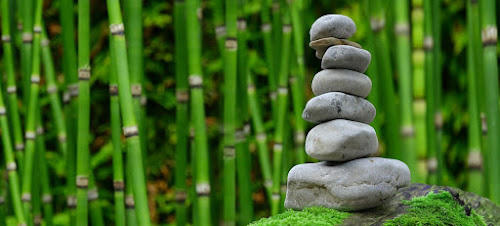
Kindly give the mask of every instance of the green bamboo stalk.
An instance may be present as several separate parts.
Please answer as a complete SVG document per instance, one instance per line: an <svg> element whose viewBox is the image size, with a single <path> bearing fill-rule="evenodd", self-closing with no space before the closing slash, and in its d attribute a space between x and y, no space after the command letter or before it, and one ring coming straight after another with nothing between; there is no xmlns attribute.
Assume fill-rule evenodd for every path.
<svg viewBox="0 0 500 226"><path fill-rule="evenodd" d="M475 33L479 34L479 29L478 24L474 24L473 17L477 17L477 1L473 1L467 0L467 31L468 35L467 50L467 97L469 118L468 137L468 156L467 160L468 172L468 191L481 195L483 194L484 181L483 172L481 141L481 133L478 100L476 76L478 72L475 58L481 56L476 56L473 49L474 45L474 42L479 42L479 40ZM473 7L475 7L475 12L473 12Z"/></svg>
<svg viewBox="0 0 500 226"><path fill-rule="evenodd" d="M415 130L413 122L412 95L412 85L411 56L410 35L409 14L409 8L408 1L394 1L394 7L396 23L394 28L396 36L396 50L398 62L397 65L397 69L399 80L400 106L401 118L401 125L402 147L401 154L402 160L406 163L413 174L412 181L416 181L418 172L416 162L417 164L417 154L415 148Z"/></svg>
<svg viewBox="0 0 500 226"><path fill-rule="evenodd" d="M1 6L2 24L2 36L3 48L5 64L5 70L7 77L7 93L7 100L9 117L11 124L12 132L14 140L14 147L16 151L17 162L21 170L23 168L24 144L22 133L22 129L20 115L18 106L17 87L16 89L15 73L14 56L12 44L12 38L10 30L10 7L9 0L2 0Z"/></svg>
<svg viewBox="0 0 500 226"><path fill-rule="evenodd" d="M201 66L201 28L200 24L201 16L201 3L197 0L186 0L186 7L187 43L188 56L189 80L191 90L190 94L191 110L191 118L195 131L195 154L196 158L193 164L195 168L196 175L195 179L197 196L197 217L200 222L211 224L210 203L209 161L207 137L205 125L205 113L203 97L203 74Z"/></svg>
<svg viewBox="0 0 500 226"><path fill-rule="evenodd" d="M35 14L33 26L33 41L31 71L31 77L30 81L31 83L29 93L29 102L27 110L26 123L25 122L26 129L25 134L26 144L22 185L22 197L24 213L27 219L31 219L30 214L31 207L32 185L35 153L36 125L36 115L39 107L38 103L40 75L40 49L42 25L42 16L43 0L37 0L35 6ZM27 221L31 223L31 220Z"/></svg>
<svg viewBox="0 0 500 226"><path fill-rule="evenodd" d="M41 124L42 120L41 119L41 112L39 112L37 120L38 125L37 130L36 145L38 157L39 161L38 160L39 178L40 176L39 182L40 184L34 186L40 186L41 193L41 197L43 212L43 222L45 222L45 225L53 225L53 219L52 196L48 168L46 162L46 154L44 134L44 130Z"/></svg>
<svg viewBox="0 0 500 226"><path fill-rule="evenodd" d="M32 29L34 24L33 11L34 13L33 3L36 1L30 0L22 0L20 8L20 19L22 30L22 41L21 58L22 86L23 98L23 102L26 106L29 102L30 86L30 81L32 58L32 53L33 31ZM29 114L29 112L26 112L26 108L24 114Z"/></svg>
<svg viewBox="0 0 500 226"><path fill-rule="evenodd" d="M269 61L269 63L273 63L274 74L269 75L274 77L269 80L271 86L270 87L271 110L275 109L271 119L272 124L272 128L275 130L277 126L277 120L280 116L278 114L279 110L278 95L280 71L281 70L280 65L282 60L279 53L281 53L281 45L283 38L283 33L282 29L283 25L282 18L282 8L280 0L267 0L266 4L271 6L271 16L272 30L271 28L272 36L272 45L271 43L273 54L272 53L273 61ZM271 138L274 139L274 137Z"/></svg>
<svg viewBox="0 0 500 226"><path fill-rule="evenodd" d="M432 84L435 91L435 102L434 125L436 132L436 155L438 163L438 175L437 179L438 184L442 184L444 176L446 173L446 166L445 166L443 149L441 143L442 136L443 132L443 118L441 110L442 80L441 71L441 60L442 56L441 51L441 23L440 14L441 0L433 0L432 3L432 23L434 46L433 50L435 59L433 66L434 73L435 77Z"/></svg>
<svg viewBox="0 0 500 226"><path fill-rule="evenodd" d="M146 183L145 178L141 147L139 137L139 130L133 108L132 97L130 87L126 42L120 9L120 4L119 0L107 0L109 22L112 36L111 43L115 52L116 61L116 71L118 75L118 84L120 105L122 116L123 130L127 143L127 157L134 169L131 173L132 179L131 183L133 188L134 198L134 202L138 224L147 226L151 224L150 220L146 188Z"/></svg>
<svg viewBox="0 0 500 226"><path fill-rule="evenodd" d="M34 167L32 178L33 178L32 185L32 204L31 213L33 217L32 222L29 222L29 225L40 226L41 226L42 220L43 220L42 215L41 192L41 187L40 189L41 184L40 175L41 177L40 169L41 171L40 161L34 161L33 165L34 163L33 169ZM36 143L35 159L40 159L41 157L39 149L39 144L42 144L38 141L40 140L38 136L38 125L37 127L37 135L35 143ZM38 120L37 118L37 122L38 124Z"/></svg>
<svg viewBox="0 0 500 226"><path fill-rule="evenodd" d="M277 78L275 58L274 56L273 31L271 22L270 7L270 1L266 0L262 0L261 21L262 21L261 30L263 38L265 55L265 60L267 65L268 71L269 97L271 101L271 113L270 122L274 125L274 121L277 117L276 90L277 92Z"/></svg>
<svg viewBox="0 0 500 226"><path fill-rule="evenodd" d="M124 192L125 186L123 162L123 154L121 146L121 134L120 130L121 124L120 110L118 94L118 83L117 85L118 76L116 72L115 51L110 49L111 61L109 91L110 95L111 139L113 147L113 186L114 190L115 224L118 226L126 226L126 220ZM113 44L109 46L113 49Z"/></svg>
<svg viewBox="0 0 500 226"><path fill-rule="evenodd" d="M286 5L282 8L283 12L283 25L282 30L283 32L281 44L281 55L280 70L278 84L279 85L278 92L278 115L275 132L274 136L273 159L273 169L274 173L273 178L273 191L271 203L271 214L274 215L278 213L280 208L281 188L281 181L283 165L282 166L283 147L285 132L286 117L288 110L288 81L290 57L292 29L290 22L288 7Z"/></svg>
<svg viewBox="0 0 500 226"><path fill-rule="evenodd" d="M425 85L426 107L426 118L427 140L427 147L428 151L427 155L428 159L427 167L428 171L428 183L433 184L437 184L439 181L439 171L441 167L438 163L437 155L438 149L436 130L434 119L436 110L436 91L434 88L435 79L436 77L434 67L435 60L436 60L434 48L433 26L432 2L429 0L424 0L424 39L425 59Z"/></svg>
<svg viewBox="0 0 500 226"><path fill-rule="evenodd" d="M224 105L223 117L224 129L223 174L223 225L235 225L236 209L236 174L235 147L236 143L235 138L235 130L237 119L236 115L237 85L237 52L238 48L237 35L237 5L235 0L227 0L226 3L226 36L224 58Z"/></svg>
<svg viewBox="0 0 500 226"><path fill-rule="evenodd" d="M412 0L412 45L413 49L412 54L412 63L413 69L412 73L413 77L413 111L415 123L415 138L416 142L415 146L418 157L418 165L415 181L420 182L425 182L427 172L425 168L426 164L425 157L427 151L426 128L425 114L426 110L425 89L425 72L424 68L425 54L423 47L424 34L423 25L424 23L423 0Z"/></svg>
<svg viewBox="0 0 500 226"><path fill-rule="evenodd" d="M247 225L253 221L252 185L251 178L251 157L249 148L248 135L250 130L250 126L249 122L250 118L248 106L247 84L248 80L247 78L249 69L247 64L248 60L247 41L248 34L247 29L246 16L244 11L246 0L239 0L238 5L237 36L237 86L236 97L237 95L236 108L236 130L235 139L236 155L237 175L239 191L239 223L242 225Z"/></svg>
<svg viewBox="0 0 500 226"><path fill-rule="evenodd" d="M62 29L63 53L63 66L65 78L66 88L65 94L63 99L65 103L65 107L67 139L66 170L66 182L67 186L66 191L68 211L71 225L76 225L76 214L75 210L76 206L76 184L74 183L76 180L76 128L78 101L78 84L76 49L74 37L74 18L73 14L74 4L72 0L61 0L60 13L60 18Z"/></svg>
<svg viewBox="0 0 500 226"><path fill-rule="evenodd" d="M10 195L12 202L12 208L16 216L16 219L19 225L26 225L26 219L24 215L21 200L19 185L19 177L17 169L17 165L15 160L10 132L8 122L10 118L8 119L3 97L3 92L0 91L0 120L1 138L3 146L3 150L9 182ZM9 58L8 49L11 50L11 45L7 38L8 32L8 24L6 24L8 16L5 12L8 11L8 1L3 0L1 5L2 11L2 38L6 63L7 74L13 73L12 62L12 51ZM0 198L5 202L5 196L0 197ZM10 57L10 63L8 62ZM2 190L2 194L5 194Z"/></svg>
<svg viewBox="0 0 500 226"><path fill-rule="evenodd" d="M89 178L91 173L90 162L89 138L90 124L90 86L89 81L91 73L90 66L90 45L89 41L90 37L90 0L78 0L78 90L79 94L78 103L78 109L77 132L76 184L77 188L76 225L81 226L88 225L89 211L88 195L89 183Z"/></svg>
<svg viewBox="0 0 500 226"><path fill-rule="evenodd" d="M96 184L94 176L92 172L89 179L89 182L88 193L87 193L90 218L91 225L96 226L105 226L104 222L102 210L101 203L99 199L99 192L97 187Z"/></svg>
<svg viewBox="0 0 500 226"><path fill-rule="evenodd" d="M500 194L495 191L500 191L500 165L495 162L500 158L500 141L498 138L500 135L499 119L500 113L498 105L499 101L498 80L498 70L496 50L497 42L496 8L496 2L491 0L485 0L480 2L483 51L484 73L484 93L486 110L485 113L488 131L487 137L487 152L484 157L487 161L488 177L489 198L496 203L500 203Z"/></svg>
<svg viewBox="0 0 500 226"><path fill-rule="evenodd" d="M371 28L374 34L374 45L375 49L373 58L379 59L379 66L377 64L379 80L378 84L379 98L390 104L381 105L384 118L384 122L385 128L382 132L386 142L386 155L393 158L400 159L400 154L401 142L399 136L395 136L394 134L400 134L399 115L397 109L396 95L394 90L392 65L388 44L388 38L385 25L386 17L383 1L378 0L374 1L370 1L371 17Z"/></svg>
<svg viewBox="0 0 500 226"><path fill-rule="evenodd" d="M138 225L138 221L136 213L134 197L133 189L132 186L125 186L125 196L126 218L126 222L127 226L133 226ZM132 164L129 158L125 158L125 182L128 183L133 181L133 178L132 171L126 169L131 169L133 165Z"/></svg>
<svg viewBox="0 0 500 226"><path fill-rule="evenodd" d="M220 54L223 55L225 47L226 29L224 22L224 1L222 0L213 0L212 2L213 16L213 21L215 28L215 32L216 38L218 45Z"/></svg>
<svg viewBox="0 0 500 226"><path fill-rule="evenodd" d="M7 184L6 186L8 179L4 178L3 179L4 172L0 172L0 175L2 175L2 180L0 180L0 226L7 226L7 219L6 206L7 188L6 190Z"/></svg>

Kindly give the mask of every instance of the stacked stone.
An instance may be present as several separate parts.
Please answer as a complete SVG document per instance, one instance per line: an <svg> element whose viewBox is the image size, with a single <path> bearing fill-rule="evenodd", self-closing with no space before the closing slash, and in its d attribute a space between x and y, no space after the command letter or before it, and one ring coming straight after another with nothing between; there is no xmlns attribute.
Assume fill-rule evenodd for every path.
<svg viewBox="0 0 500 226"><path fill-rule="evenodd" d="M371 91L372 83L369 77L364 74L371 60L371 54L356 43L348 40L356 31L356 25L350 18L342 15L333 14L323 16L314 22L310 31L311 42L310 46L316 50L316 57L322 60L321 66L323 70L315 75L312 82L312 91L316 96L307 103L303 113L303 118L308 121L319 124L310 130L306 138L305 151L311 157L322 161L321 162L296 165L289 171L285 207L299 210L311 206L320 206L345 211L357 211L375 207L380 205L389 198L395 195L398 189L409 184L410 180L410 173L407 165L398 160L374 157L368 157L376 152L378 148L378 140L375 130L368 124L372 122L376 114L375 107L365 99Z"/></svg>

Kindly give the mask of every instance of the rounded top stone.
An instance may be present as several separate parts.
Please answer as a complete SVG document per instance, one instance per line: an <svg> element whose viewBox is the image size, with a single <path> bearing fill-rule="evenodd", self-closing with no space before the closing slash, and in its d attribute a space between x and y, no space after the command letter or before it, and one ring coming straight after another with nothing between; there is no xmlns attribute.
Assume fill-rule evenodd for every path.
<svg viewBox="0 0 500 226"><path fill-rule="evenodd" d="M338 14L329 14L319 17L312 25L310 31L310 41L318 40L322 38L333 37L341 39L347 39L351 37L356 31L356 26L353 20L346 16Z"/></svg>

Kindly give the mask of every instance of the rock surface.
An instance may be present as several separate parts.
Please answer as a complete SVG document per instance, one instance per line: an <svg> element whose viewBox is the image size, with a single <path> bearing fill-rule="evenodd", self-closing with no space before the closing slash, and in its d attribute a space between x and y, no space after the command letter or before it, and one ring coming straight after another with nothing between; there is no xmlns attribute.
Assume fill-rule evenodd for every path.
<svg viewBox="0 0 500 226"><path fill-rule="evenodd" d="M351 37L356 31L356 26L353 20L346 16L338 14L329 14L321 17L316 20L312 25L310 32L310 40L312 41L323 38L329 37L333 37L341 39L347 39Z"/></svg>
<svg viewBox="0 0 500 226"><path fill-rule="evenodd" d="M363 73L365 72L369 65L371 60L371 54L366 50L347 45L337 45L328 48L324 55L322 59L321 65L322 69L348 69Z"/></svg>
<svg viewBox="0 0 500 226"><path fill-rule="evenodd" d="M368 96L372 88L372 84L371 79L367 76L361 73L355 71L342 69L327 69L319 72L314 76L311 85L313 93L317 96L325 93L332 92L340 92L357 96L364 98Z"/></svg>
<svg viewBox="0 0 500 226"><path fill-rule="evenodd" d="M288 174L288 187L285 202L285 207L299 210L311 206L320 206L345 211L357 211L371 208L379 205L396 194L398 188L408 185L410 182L410 173L408 168L405 164L398 160L379 158L364 158L342 163L322 162L301 164L293 167Z"/></svg>
<svg viewBox="0 0 500 226"><path fill-rule="evenodd" d="M339 119L320 124L311 129L306 138L305 145L305 152L311 157L319 160L328 161L345 161L368 156L376 152L378 147L378 140L375 130L369 125L353 121Z"/></svg>
<svg viewBox="0 0 500 226"><path fill-rule="evenodd" d="M309 100L306 105L302 115L302 118L310 122L319 123L336 119L347 119L368 124L374 120L376 113L375 107L368 101L362 98L338 92L330 92L315 97Z"/></svg>
<svg viewBox="0 0 500 226"><path fill-rule="evenodd" d="M323 56L327 49L332 46L339 45L349 45L358 48L362 48L360 44L344 39L339 39L332 37L327 37L310 42L309 46L314 49L316 50L316 57L321 60Z"/></svg>

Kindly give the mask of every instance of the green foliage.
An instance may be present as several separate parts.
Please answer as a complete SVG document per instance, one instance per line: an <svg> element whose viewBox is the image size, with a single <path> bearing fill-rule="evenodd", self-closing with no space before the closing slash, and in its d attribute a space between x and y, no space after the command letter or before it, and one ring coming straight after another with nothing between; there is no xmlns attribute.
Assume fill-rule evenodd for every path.
<svg viewBox="0 0 500 226"><path fill-rule="evenodd" d="M477 214L474 210L467 207L470 211L469 215L466 214L466 210L452 196L449 192L442 191L439 193L429 193L427 196L417 197L409 201L403 201L403 203L409 205L408 213L400 216L392 220L388 221L383 225L387 226L410 225L464 225L468 225L472 226L477 225L486 225L481 216Z"/></svg>
<svg viewBox="0 0 500 226"><path fill-rule="evenodd" d="M343 219L347 219L350 214L346 212L342 212L335 210L322 207L312 207L301 210L303 211L288 210L285 212L268 218L264 218L249 225L258 226L271 226L294 225L304 225L327 226L338 225L342 223Z"/></svg>

